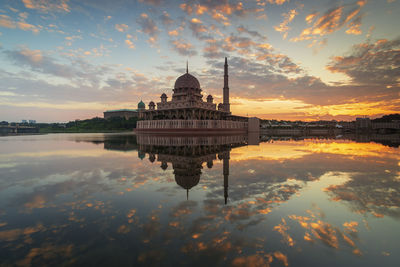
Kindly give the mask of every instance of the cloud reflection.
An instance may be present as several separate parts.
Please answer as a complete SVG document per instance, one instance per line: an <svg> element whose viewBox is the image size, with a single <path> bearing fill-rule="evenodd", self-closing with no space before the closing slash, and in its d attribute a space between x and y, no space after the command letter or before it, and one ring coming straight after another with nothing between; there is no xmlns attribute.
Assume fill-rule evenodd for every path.
<svg viewBox="0 0 400 267"><path fill-rule="evenodd" d="M121 252L121 260L134 264L159 265L168 258L174 264L190 264L197 261L207 264L242 266L294 265L299 248L321 250L316 244L322 244L325 249L333 250L341 258L345 252L363 259L365 233L360 233L363 224L376 217L383 222L389 217L397 221L400 213L398 167L398 149L373 143L358 143L340 140L328 140L276 141L272 143L262 143L258 146L199 145L197 156L181 154L184 150L194 152L193 148L145 147L130 138L97 136L93 139L79 137L75 140L62 141L47 147L43 153L34 154L35 147L18 148L18 153L3 154L0 158L0 190L1 194L0 213L0 247L18 256L21 264L40 264L49 259L84 264L94 254L110 255L107 245ZM185 174L189 168L199 178L190 189L190 198L186 201ZM309 210L296 209L311 195L314 202L321 202L321 209L315 206ZM333 219L327 203L335 203L338 213L352 216ZM224 186L224 175L229 158L229 186ZM7 258L5 264L17 264L16 258ZM163 162L169 163L166 172L160 168ZM229 193L226 206L224 202L225 190ZM72 149L65 149L64 145L71 145ZM375 223L371 231L377 231ZM129 249L129 257L124 254ZM317 182L322 185L316 189Z"/></svg>

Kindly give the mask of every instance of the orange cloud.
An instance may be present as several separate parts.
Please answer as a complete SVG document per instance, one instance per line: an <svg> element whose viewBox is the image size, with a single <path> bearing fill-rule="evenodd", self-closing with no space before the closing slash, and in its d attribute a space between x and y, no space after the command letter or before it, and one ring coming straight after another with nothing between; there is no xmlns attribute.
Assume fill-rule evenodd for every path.
<svg viewBox="0 0 400 267"><path fill-rule="evenodd" d="M324 14L317 19L316 18L319 13L315 12L308 14L305 19L308 24L310 24L316 19L314 23L311 27L304 29L298 37L291 38L290 41L296 42L299 41L312 39L330 34L340 29L344 26L347 25L349 29L345 30L347 34L361 34L360 25L361 27L361 19L364 14L359 14L366 1L360 1L356 4L340 6L329 10ZM348 8L353 8L349 11L345 12Z"/></svg>
<svg viewBox="0 0 400 267"><path fill-rule="evenodd" d="M244 256L235 258L232 262L231 265L235 267L241 267L260 266L269 266L270 263L272 263L272 258L268 257L267 261L262 255L255 254L255 255ZM281 255L280 254L276 254L279 256L276 258L282 259Z"/></svg>
<svg viewBox="0 0 400 267"><path fill-rule="evenodd" d="M294 245L294 241L293 239L287 232L289 228L286 223L285 219L283 218L282 217L282 222L278 225L272 229L278 232L282 235L283 239L283 241L289 245L289 246L293 246Z"/></svg>
<svg viewBox="0 0 400 267"><path fill-rule="evenodd" d="M178 36L179 34L180 33L176 30L171 30L173 31L169 31L168 34L168 35L173 36Z"/></svg>
<svg viewBox="0 0 400 267"><path fill-rule="evenodd" d="M308 24L311 24L312 22L319 13L317 12L313 12L315 13L311 13L307 15L305 19Z"/></svg>
<svg viewBox="0 0 400 267"><path fill-rule="evenodd" d="M194 48L194 46L190 43L183 40L175 40L170 43L172 44L175 51L182 55L194 55L197 53Z"/></svg>
<svg viewBox="0 0 400 267"><path fill-rule="evenodd" d="M208 11L208 7L203 5L198 4L198 5L195 6L196 10L196 14L198 15L202 15L204 13Z"/></svg>
<svg viewBox="0 0 400 267"><path fill-rule="evenodd" d="M290 29L290 27L288 27L288 25L295 17L298 13L294 8L287 13L282 14L283 18L284 16L284 21L277 26L274 26L274 29L279 32L283 33L283 39L286 39L287 35L287 33Z"/></svg>
<svg viewBox="0 0 400 267"><path fill-rule="evenodd" d="M2 14L0 16L0 25L1 27L10 28L16 28L16 25L15 24L9 16Z"/></svg>
<svg viewBox="0 0 400 267"><path fill-rule="evenodd" d="M31 31L36 34L40 32L41 26L36 26L28 23L23 20L17 21L17 22L12 20L9 16L2 14L0 16L0 27L10 28L11 29L18 28L25 31Z"/></svg>
<svg viewBox="0 0 400 267"><path fill-rule="evenodd" d="M191 22L196 24L200 24L203 22L201 20L196 18L192 18L191 21Z"/></svg>
<svg viewBox="0 0 400 267"><path fill-rule="evenodd" d="M286 255L285 255L281 252L279 251L277 251L273 253L274 257L282 262L284 266L287 266L285 267L289 266L288 260Z"/></svg>
<svg viewBox="0 0 400 267"><path fill-rule="evenodd" d="M125 24L115 24L115 29L120 32L124 32L128 30L129 28L129 26Z"/></svg>
<svg viewBox="0 0 400 267"><path fill-rule="evenodd" d="M23 3L26 8L31 9L35 9L45 13L47 13L51 11L56 11L61 12L59 11L66 12L70 12L70 7L69 9L68 2L70 0L56 0L58 1L50 0L22 0Z"/></svg>
<svg viewBox="0 0 400 267"><path fill-rule="evenodd" d="M135 49L135 46L131 40L127 39L126 41L125 39L125 44L131 49Z"/></svg>

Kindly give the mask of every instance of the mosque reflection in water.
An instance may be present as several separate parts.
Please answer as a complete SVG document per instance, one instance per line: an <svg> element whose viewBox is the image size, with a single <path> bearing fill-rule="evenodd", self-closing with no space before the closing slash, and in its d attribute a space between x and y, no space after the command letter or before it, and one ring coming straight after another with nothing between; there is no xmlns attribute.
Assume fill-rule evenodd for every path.
<svg viewBox="0 0 400 267"><path fill-rule="evenodd" d="M176 183L187 191L187 200L189 197L189 190L198 185L202 172L203 164L206 163L207 168L211 169L213 166L213 161L217 159L223 161L223 173L224 199L225 204L227 203L228 195L229 163L231 149L238 147L248 145L248 136L223 136L197 137L181 136L179 137L167 136L138 135L137 138L139 158L144 159L147 153L150 162L160 162L160 166L164 171L171 165Z"/></svg>

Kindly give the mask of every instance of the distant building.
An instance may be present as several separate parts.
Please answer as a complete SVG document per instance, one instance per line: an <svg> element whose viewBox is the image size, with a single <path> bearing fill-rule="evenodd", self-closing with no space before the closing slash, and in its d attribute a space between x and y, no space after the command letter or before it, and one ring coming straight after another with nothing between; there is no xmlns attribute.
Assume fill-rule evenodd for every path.
<svg viewBox="0 0 400 267"><path fill-rule="evenodd" d="M367 128L371 128L372 126L370 118L356 118L356 128L359 129L363 128L363 129Z"/></svg>
<svg viewBox="0 0 400 267"><path fill-rule="evenodd" d="M22 119L24 120L20 121L23 123L27 123L27 120Z"/></svg>
<svg viewBox="0 0 400 267"><path fill-rule="evenodd" d="M140 101L138 104L138 108L136 109L125 109L109 110L104 112L103 114L105 119L109 119L115 117L125 118L127 120L131 118L139 118L141 113L145 110L145 105L143 101Z"/></svg>
<svg viewBox="0 0 400 267"><path fill-rule="evenodd" d="M35 124L36 122L36 120L29 120L30 125L31 124Z"/></svg>

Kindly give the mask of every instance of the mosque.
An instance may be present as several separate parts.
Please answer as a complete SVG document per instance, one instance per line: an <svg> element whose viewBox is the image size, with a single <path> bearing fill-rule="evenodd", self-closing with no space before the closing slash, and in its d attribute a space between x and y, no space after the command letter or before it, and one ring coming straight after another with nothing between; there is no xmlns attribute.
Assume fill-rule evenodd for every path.
<svg viewBox="0 0 400 267"><path fill-rule="evenodd" d="M245 133L252 129L259 130L259 121L256 117L250 119L246 117L232 115L230 110L229 95L229 86L228 65L227 58L225 58L224 73L223 102L218 104L214 103L212 95L208 95L205 102L203 99L202 90L198 79L189 73L188 66L185 73L176 80L173 91L172 98L169 102L168 97L165 93L160 94L161 101L156 104L152 101L149 103L148 108L140 112L139 116L142 120L138 121L136 131L138 132L159 133L182 132L194 133L203 132L214 132Z"/></svg>
<svg viewBox="0 0 400 267"><path fill-rule="evenodd" d="M212 95L208 95L204 101L201 87L198 79L189 73L188 66L186 66L186 73L176 79L170 102L166 93L162 93L160 97L161 101L156 103L150 100L147 110L143 101L140 101L136 110L114 110L104 112L104 118L119 117L124 117L127 119L134 117L141 119L137 123L136 132L149 133L199 133L203 132L230 133L243 133L259 131L259 119L232 115L230 110L229 93L229 85L228 64L227 59L225 56L224 73L223 102L218 104L214 103Z"/></svg>

